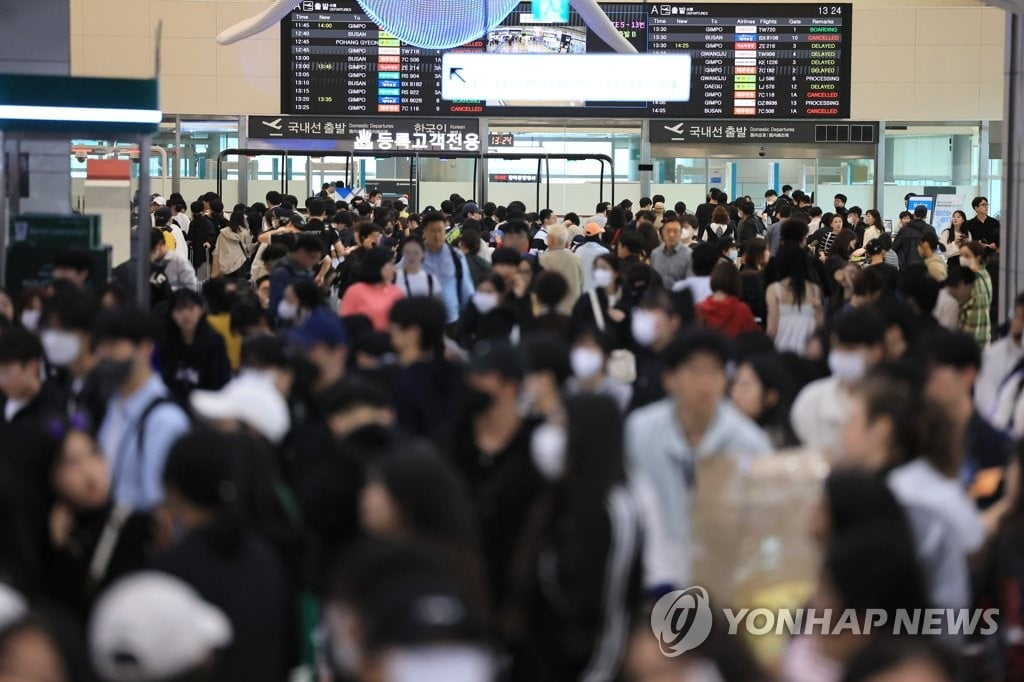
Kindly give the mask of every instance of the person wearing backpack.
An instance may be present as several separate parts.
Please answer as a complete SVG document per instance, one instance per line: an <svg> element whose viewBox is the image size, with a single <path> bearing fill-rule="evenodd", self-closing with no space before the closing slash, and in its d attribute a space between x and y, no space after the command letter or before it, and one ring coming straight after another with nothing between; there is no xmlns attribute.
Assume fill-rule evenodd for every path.
<svg viewBox="0 0 1024 682"><path fill-rule="evenodd" d="M94 340L98 362L94 372L97 380L106 394L110 395L105 416L96 435L109 463L114 501L137 511L150 511L163 501L161 477L167 455L175 441L190 429L188 416L170 397L169 391L159 375L154 372L152 362L157 335L155 323L147 312L133 307L124 307L105 312L96 323Z"/></svg>
<svg viewBox="0 0 1024 682"><path fill-rule="evenodd" d="M472 297L474 290L468 264L464 255L459 249L445 242L445 231L446 220L443 214L436 212L428 212L422 217L423 235L426 248L424 257L423 268L439 280L441 291L441 296L446 308L446 322L452 330L459 319L461 309Z"/></svg>

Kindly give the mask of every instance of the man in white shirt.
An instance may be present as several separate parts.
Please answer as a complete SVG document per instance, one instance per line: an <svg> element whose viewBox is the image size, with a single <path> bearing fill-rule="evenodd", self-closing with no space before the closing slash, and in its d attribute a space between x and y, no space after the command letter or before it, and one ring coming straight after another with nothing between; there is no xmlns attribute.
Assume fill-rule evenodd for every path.
<svg viewBox="0 0 1024 682"><path fill-rule="evenodd" d="M809 384L798 394L791 411L791 422L795 433L805 447L820 451L833 458L840 454L841 428L847 417L850 403L849 388L884 358L884 339L885 329L882 321L870 310L859 308L841 315L834 323L828 364L832 375Z"/></svg>
<svg viewBox="0 0 1024 682"><path fill-rule="evenodd" d="M695 331L676 338L663 350L664 384L669 397L633 411L626 423L626 460L631 485L636 492L645 528L644 559L644 585L655 592L689 586L692 548L691 508L696 467L699 461L713 456L732 455L745 459L772 451L771 442L763 430L725 399L728 357L725 340L713 332Z"/></svg>

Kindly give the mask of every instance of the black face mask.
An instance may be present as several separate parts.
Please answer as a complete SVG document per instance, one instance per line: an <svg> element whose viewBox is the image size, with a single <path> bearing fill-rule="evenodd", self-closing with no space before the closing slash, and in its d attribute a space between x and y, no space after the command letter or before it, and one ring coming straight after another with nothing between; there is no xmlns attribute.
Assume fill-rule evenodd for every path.
<svg viewBox="0 0 1024 682"><path fill-rule="evenodd" d="M470 417L474 417L478 416L489 409L493 404L495 400L493 394L471 387L467 387L464 396L464 403L466 411Z"/></svg>
<svg viewBox="0 0 1024 682"><path fill-rule="evenodd" d="M100 359L93 371L100 394L107 396L113 395L123 387L131 375L134 363L133 359L122 360Z"/></svg>

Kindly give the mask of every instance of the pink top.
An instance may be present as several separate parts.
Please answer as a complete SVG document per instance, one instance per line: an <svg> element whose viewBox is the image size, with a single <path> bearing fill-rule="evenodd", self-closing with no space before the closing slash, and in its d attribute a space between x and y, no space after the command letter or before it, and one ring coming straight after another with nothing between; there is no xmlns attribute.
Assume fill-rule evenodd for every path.
<svg viewBox="0 0 1024 682"><path fill-rule="evenodd" d="M369 318L375 331L383 332L388 330L389 322L389 313L395 301L404 298L405 294L401 288L393 284L382 286L360 282L352 285L347 289L340 302L338 312L339 316L364 315Z"/></svg>

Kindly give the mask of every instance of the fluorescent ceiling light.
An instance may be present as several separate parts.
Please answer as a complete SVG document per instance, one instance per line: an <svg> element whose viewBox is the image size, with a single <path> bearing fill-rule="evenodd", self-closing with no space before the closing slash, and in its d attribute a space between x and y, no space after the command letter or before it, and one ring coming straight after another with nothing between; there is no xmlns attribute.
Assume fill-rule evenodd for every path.
<svg viewBox="0 0 1024 682"><path fill-rule="evenodd" d="M0 104L0 120L101 123L159 124L162 120L162 112L158 110L90 107L39 106L31 105L10 105Z"/></svg>

